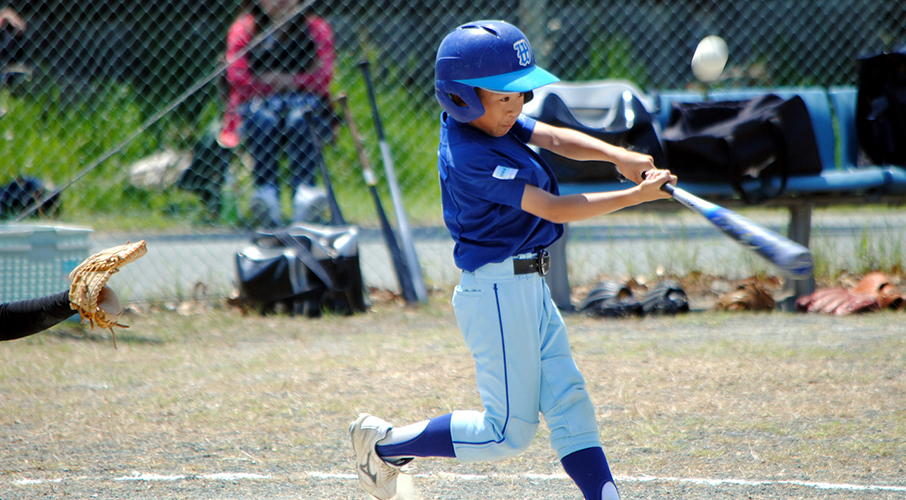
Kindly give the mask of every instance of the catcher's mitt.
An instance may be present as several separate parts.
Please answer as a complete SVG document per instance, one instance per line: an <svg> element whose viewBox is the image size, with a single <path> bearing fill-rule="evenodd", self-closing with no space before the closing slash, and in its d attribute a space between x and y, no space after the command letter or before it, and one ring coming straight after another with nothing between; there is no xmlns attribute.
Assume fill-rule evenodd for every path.
<svg viewBox="0 0 906 500"><path fill-rule="evenodd" d="M143 240L136 243L129 243L104 250L88 258L70 273L70 286L69 299L71 308L78 311L83 322L87 318L91 325L110 330L113 335L114 346L116 349L116 340L113 326L128 328L128 325L119 324L118 321L123 309L113 290L105 286L111 275L119 271L121 267L139 258L147 253L146 242Z"/></svg>

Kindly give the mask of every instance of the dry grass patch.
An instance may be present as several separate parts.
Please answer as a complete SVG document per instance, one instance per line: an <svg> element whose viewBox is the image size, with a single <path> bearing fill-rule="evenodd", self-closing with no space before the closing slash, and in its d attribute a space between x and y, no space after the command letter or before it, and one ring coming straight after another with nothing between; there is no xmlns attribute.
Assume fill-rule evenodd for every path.
<svg viewBox="0 0 906 500"><path fill-rule="evenodd" d="M447 297L439 297L417 310L380 302L367 314L313 320L282 316L260 317L213 309L189 318L159 311L131 319L132 329L118 334L118 351L100 332L87 336L70 325L31 338L0 345L0 446L0 473L27 478L65 474L130 474L133 470L200 474L227 470L299 477L309 470L350 472L351 461L345 428L360 410L370 412L401 424L455 410L480 408L471 357L463 345ZM856 483L905 484L906 444L906 342L901 315L881 314L842 318L772 314L697 313L675 318L612 321L568 316L574 353L598 410L603 443L616 475L815 480ZM422 472L493 473L561 473L543 425L530 451L518 458L495 464L460 465L451 460L423 461Z"/></svg>

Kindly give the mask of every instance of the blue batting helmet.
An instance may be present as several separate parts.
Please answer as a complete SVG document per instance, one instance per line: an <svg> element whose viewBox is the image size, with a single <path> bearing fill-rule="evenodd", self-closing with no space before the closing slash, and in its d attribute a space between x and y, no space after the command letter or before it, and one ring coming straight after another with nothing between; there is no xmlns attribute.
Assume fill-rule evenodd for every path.
<svg viewBox="0 0 906 500"><path fill-rule="evenodd" d="M510 93L529 92L540 87L560 80L536 65L532 49L524 34L514 26L502 21L478 21L460 26L446 36L438 49L435 66L435 91L437 99L444 110L454 119L460 122L470 122L484 115L484 108L474 88L478 87L495 92ZM458 105L451 96L458 96L462 101Z"/></svg>

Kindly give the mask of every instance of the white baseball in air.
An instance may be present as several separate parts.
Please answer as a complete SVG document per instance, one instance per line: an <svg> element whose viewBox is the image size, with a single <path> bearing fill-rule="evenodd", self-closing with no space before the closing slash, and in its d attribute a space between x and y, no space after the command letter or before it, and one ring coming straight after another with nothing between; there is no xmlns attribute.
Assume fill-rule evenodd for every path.
<svg viewBox="0 0 906 500"><path fill-rule="evenodd" d="M702 39L697 46L692 58L691 65L693 73L697 79L703 82L711 82L717 80L723 71L728 59L728 48L726 42L720 37L713 34Z"/></svg>

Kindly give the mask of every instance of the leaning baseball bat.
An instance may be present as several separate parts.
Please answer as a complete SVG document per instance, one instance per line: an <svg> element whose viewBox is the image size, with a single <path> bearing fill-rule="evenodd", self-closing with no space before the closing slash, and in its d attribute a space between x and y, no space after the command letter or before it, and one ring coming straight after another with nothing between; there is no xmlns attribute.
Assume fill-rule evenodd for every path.
<svg viewBox="0 0 906 500"><path fill-rule="evenodd" d="M703 216L728 236L752 250L776 266L785 274L794 279L806 279L813 275L813 263L809 249L791 240L763 227L732 211L704 200L682 189L669 184L663 184L662 189L672 195L674 199Z"/></svg>
<svg viewBox="0 0 906 500"><path fill-rule="evenodd" d="M383 237L388 248L404 299L408 303L413 303L419 301L411 279L410 273L394 232L386 215L376 187L376 178L365 152L353 118L348 106L346 95L341 95L337 99L343 111L343 115L353 139L359 157L364 179L370 190L380 222Z"/></svg>
<svg viewBox="0 0 906 500"><path fill-rule="evenodd" d="M418 258L416 252L396 176L390 149L385 137L379 112L377 106L374 90L370 74L370 62L366 59L358 64L364 77L373 114L373 121L378 136L380 148L399 228L401 243L419 302L427 302L427 292Z"/></svg>
<svg viewBox="0 0 906 500"><path fill-rule="evenodd" d="M323 153L322 144L317 131L312 130L311 135L315 144L316 153L324 185L327 192L328 202L331 214L331 225L347 225L338 203L330 176Z"/></svg>

